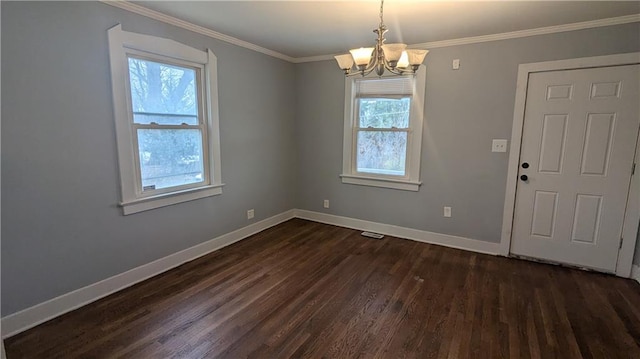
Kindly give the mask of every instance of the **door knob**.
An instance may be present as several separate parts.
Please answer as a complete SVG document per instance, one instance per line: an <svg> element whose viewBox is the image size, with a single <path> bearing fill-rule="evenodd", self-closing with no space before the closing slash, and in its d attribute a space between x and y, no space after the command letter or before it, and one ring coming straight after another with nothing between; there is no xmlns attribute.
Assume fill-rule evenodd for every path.
<svg viewBox="0 0 640 359"><path fill-rule="evenodd" d="M526 181L528 180L528 176L526 175L521 175L520 178L522 181Z"/></svg>
<svg viewBox="0 0 640 359"><path fill-rule="evenodd" d="M527 162L523 162L521 166L522 166L522 168L526 169L530 166L529 165Z"/></svg>

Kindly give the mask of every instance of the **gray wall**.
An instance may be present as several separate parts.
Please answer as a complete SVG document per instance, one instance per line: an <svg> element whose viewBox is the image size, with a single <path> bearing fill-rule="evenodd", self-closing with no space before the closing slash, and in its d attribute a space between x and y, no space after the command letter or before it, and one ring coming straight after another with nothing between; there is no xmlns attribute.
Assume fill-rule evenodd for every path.
<svg viewBox="0 0 640 359"><path fill-rule="evenodd" d="M625 25L500 41L433 49L427 56L427 79L421 174L423 184L418 192L413 192L345 184L341 184L344 89L344 78L333 61L298 64L296 76L298 96L296 116L298 143L298 208L493 242L499 242L500 238L508 161L508 153L491 153L491 139L510 139L512 124L518 65L524 63L639 51L640 47L640 24ZM452 206L452 218L443 218L443 206ZM452 59L461 59L461 68L457 71L451 70ZM331 200L331 208L327 210L322 207L322 199Z"/></svg>
<svg viewBox="0 0 640 359"><path fill-rule="evenodd" d="M342 184L339 179L342 157L343 77L331 61L294 65L99 3L60 3L2 2L2 269L2 316L15 312L245 226L247 209L256 208L256 221L295 207L489 241L499 241L507 162L507 155L490 153L491 138L510 138L517 68L520 63L605 54L638 51L640 26L635 24L522 39L436 49L428 55L426 118L422 167L423 185L418 193ZM218 57L223 181L227 184L222 195L125 216L116 205L119 195L106 30L120 22L125 30L170 38L197 48L211 48ZM441 218L444 204L453 206L453 218ZM461 71L450 71L452 58L461 58ZM324 198L331 200L331 210L321 208Z"/></svg>
<svg viewBox="0 0 640 359"><path fill-rule="evenodd" d="M635 253L633 263L637 265L640 265L640 227L638 231Z"/></svg>
<svg viewBox="0 0 640 359"><path fill-rule="evenodd" d="M58 3L2 2L2 211L2 312L4 316L232 231L248 224L293 208L295 204L290 188L295 187L295 177L290 174L295 166L294 109L291 105L295 95L294 65L274 58L228 44L99 3L76 2ZM106 30L118 23L126 30L169 38L200 49L211 48L218 58L222 175L225 185L222 195L166 207L124 217L116 204L119 198L118 177ZM246 221L246 209L255 208L256 220Z"/></svg>

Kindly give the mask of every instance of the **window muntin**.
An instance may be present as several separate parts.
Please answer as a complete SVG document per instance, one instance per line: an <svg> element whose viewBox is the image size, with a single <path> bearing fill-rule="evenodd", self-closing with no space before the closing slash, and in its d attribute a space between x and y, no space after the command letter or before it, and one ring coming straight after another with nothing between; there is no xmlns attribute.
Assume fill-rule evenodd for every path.
<svg viewBox="0 0 640 359"><path fill-rule="evenodd" d="M149 196L196 187L208 184L208 169L206 165L207 142L206 137L206 122L202 121L203 113L201 66L184 62L177 64L160 56L146 57L127 54L128 72L128 93L131 109L131 122L136 162L136 189L139 196Z"/></svg>

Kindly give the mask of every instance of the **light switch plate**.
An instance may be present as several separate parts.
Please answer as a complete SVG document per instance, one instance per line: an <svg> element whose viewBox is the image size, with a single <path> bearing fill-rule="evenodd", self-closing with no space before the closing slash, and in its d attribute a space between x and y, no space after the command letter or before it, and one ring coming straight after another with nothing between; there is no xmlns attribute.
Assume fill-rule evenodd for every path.
<svg viewBox="0 0 640 359"><path fill-rule="evenodd" d="M492 144L492 152L507 152L507 146L508 140L504 139L493 139Z"/></svg>

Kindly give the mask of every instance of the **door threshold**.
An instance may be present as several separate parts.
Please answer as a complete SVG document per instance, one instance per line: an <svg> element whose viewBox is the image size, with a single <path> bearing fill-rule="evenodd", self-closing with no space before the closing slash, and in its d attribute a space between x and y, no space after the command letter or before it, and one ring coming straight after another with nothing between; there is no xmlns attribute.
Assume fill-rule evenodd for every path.
<svg viewBox="0 0 640 359"><path fill-rule="evenodd" d="M570 269L575 269L583 271L591 272L595 273L611 275L616 276L615 272L609 272L598 269L576 265L565 263L548 260L522 255L519 255L510 253L507 257L511 258L523 260L544 264L552 265Z"/></svg>

